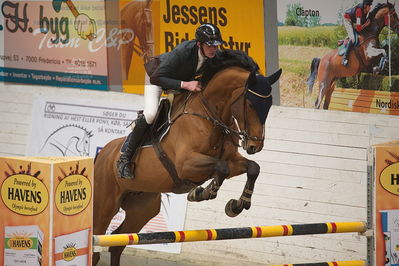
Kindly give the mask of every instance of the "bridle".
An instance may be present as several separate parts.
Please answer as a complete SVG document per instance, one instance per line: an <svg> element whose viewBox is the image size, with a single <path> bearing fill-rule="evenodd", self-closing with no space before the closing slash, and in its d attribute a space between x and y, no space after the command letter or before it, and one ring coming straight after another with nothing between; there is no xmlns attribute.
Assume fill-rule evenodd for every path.
<svg viewBox="0 0 399 266"><path fill-rule="evenodd" d="M142 12L141 18L142 24L140 37L136 33L135 36L138 36L139 40L140 40L140 44L136 44L135 42L132 42L132 48L134 52L138 55L143 58L144 62L145 63L149 61L154 54L153 48L154 46L154 42L152 39L152 30L153 32L152 25L152 13L151 4L152 0L147 0L147 2Z"/></svg>
<svg viewBox="0 0 399 266"><path fill-rule="evenodd" d="M232 115L230 122L230 125L227 125L220 117L204 96L202 91L196 94L200 99L201 104L205 111L206 115L194 112L188 112L184 110L176 117L169 122L173 123L176 119L182 115L193 115L205 119L209 121L216 127L221 128L224 135L227 136L231 135L236 136L244 143L248 142L249 140L254 141L264 141L264 131L262 137L252 136L249 134L248 125L248 121L246 112L247 110L247 102L244 98L243 102L244 124L244 128L242 131L235 121L235 119ZM250 89L246 85L243 89L242 93L233 100L231 104L232 105L238 101L241 97L245 97L245 93L250 93L258 97L265 99L271 97L271 94L265 95L261 95ZM195 95L191 92L183 105L183 109L191 95ZM239 130L237 130L232 127L235 122Z"/></svg>
<svg viewBox="0 0 399 266"><path fill-rule="evenodd" d="M250 140L253 141L264 141L264 128L263 130L262 137L251 136L248 134L249 130L248 129L247 108L247 102L245 98L243 101L244 126L244 130L240 131L238 131L238 136L239 134L240 138L244 143ZM248 87L248 83L246 85L243 90L243 91L236 99L232 101L232 105L236 102L242 97L246 98L245 97L246 93L250 93L256 96L257 97L264 99L271 97L271 93L267 95L262 95L252 90Z"/></svg>

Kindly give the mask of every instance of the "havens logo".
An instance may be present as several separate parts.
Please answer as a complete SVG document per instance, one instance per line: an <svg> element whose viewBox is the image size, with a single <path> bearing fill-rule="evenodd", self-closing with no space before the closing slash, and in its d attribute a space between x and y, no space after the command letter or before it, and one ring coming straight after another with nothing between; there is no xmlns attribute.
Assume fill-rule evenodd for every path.
<svg viewBox="0 0 399 266"><path fill-rule="evenodd" d="M49 195L47 188L38 177L41 171L39 171L32 175L30 174L31 170L31 164L29 164L26 171L21 169L20 173L11 175L6 172L7 177L1 185L1 198L5 205L12 211L18 214L27 215L36 215L44 211L48 205ZM14 174L16 172L9 164L8 166Z"/></svg>
<svg viewBox="0 0 399 266"><path fill-rule="evenodd" d="M90 181L86 177L82 175L77 174L73 174L66 177L61 180L56 189L55 196L55 201L58 211L65 215L74 215L83 211L89 204L91 199L92 189Z"/></svg>
<svg viewBox="0 0 399 266"><path fill-rule="evenodd" d="M399 195L399 162L388 165L384 170L383 170L380 176L380 182L383 188L389 192L396 195Z"/></svg>
<svg viewBox="0 0 399 266"><path fill-rule="evenodd" d="M31 233L21 232L16 232L12 234L5 237L5 248L7 249L20 250L35 249L37 245L37 238L33 238L29 236L33 235Z"/></svg>
<svg viewBox="0 0 399 266"><path fill-rule="evenodd" d="M13 237L15 238L8 239L7 244L9 248L16 250L24 250L29 249L33 247L33 240L29 238L23 237Z"/></svg>
<svg viewBox="0 0 399 266"><path fill-rule="evenodd" d="M64 252L63 250L62 256L63 260L68 261L72 261L78 254L78 252L75 246L77 244L69 243L64 248Z"/></svg>

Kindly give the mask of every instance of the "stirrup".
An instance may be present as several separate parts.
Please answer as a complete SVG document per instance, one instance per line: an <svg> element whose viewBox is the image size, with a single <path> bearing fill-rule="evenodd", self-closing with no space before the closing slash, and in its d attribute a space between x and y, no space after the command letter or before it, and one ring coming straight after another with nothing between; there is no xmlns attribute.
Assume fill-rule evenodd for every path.
<svg viewBox="0 0 399 266"><path fill-rule="evenodd" d="M344 59L343 61L342 59L342 65L344 65L346 67L348 64L348 59Z"/></svg>
<svg viewBox="0 0 399 266"><path fill-rule="evenodd" d="M134 168L132 169L131 165L132 165L130 161L119 159L117 162L117 169L120 177L125 179L129 179L130 180L134 178L134 173L133 175Z"/></svg>

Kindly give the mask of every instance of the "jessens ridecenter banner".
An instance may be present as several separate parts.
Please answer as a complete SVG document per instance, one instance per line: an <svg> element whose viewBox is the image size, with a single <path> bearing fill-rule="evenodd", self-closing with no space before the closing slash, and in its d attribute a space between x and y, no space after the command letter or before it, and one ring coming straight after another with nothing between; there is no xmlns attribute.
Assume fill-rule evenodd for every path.
<svg viewBox="0 0 399 266"><path fill-rule="evenodd" d="M83 1L71 0L55 0L41 1L31 0L29 1L2 1L0 15L0 38L4 41L0 42L0 81L51 85L106 90L107 86L107 61L106 53L107 45L117 45L115 41L106 40L104 0Z"/></svg>
<svg viewBox="0 0 399 266"><path fill-rule="evenodd" d="M141 37L144 44L140 44L140 32L135 32L137 38L136 43L147 51L153 51L152 55L156 55L173 50L177 45L186 40L191 40L195 38L195 31L198 26L205 23L211 23L216 25L222 31L223 42L222 47L228 49L241 50L245 52L255 60L259 65L263 73L265 73L264 12L263 0L249 0L243 6L243 2L239 0L210 0L206 1L194 0L136 0L132 1L120 0L121 14L121 21L126 23L126 27L134 28L136 24L144 21L144 18L135 21L131 19L129 14L133 12L145 12L140 9L147 8L147 20L150 16L152 25L152 32L147 32L146 36ZM122 56L122 60L128 59L129 63L122 65L122 70L125 66L124 91L129 92L142 93L144 81L144 56L139 56L140 52L125 53L128 56ZM138 7L137 2L142 2L142 8ZM153 45L152 49L146 47L146 39L147 41L147 46ZM122 46L122 55L124 55L124 47Z"/></svg>

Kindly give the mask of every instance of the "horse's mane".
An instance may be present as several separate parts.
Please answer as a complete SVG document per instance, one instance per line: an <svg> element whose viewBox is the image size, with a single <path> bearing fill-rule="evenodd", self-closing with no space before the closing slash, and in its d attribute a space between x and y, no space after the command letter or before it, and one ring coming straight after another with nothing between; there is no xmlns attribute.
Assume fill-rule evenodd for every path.
<svg viewBox="0 0 399 266"><path fill-rule="evenodd" d="M382 9L383 8L388 7L389 10L393 8L394 7L393 4L388 2L389 3L377 3L377 5L370 11L369 16L370 19L374 19L378 11Z"/></svg>
<svg viewBox="0 0 399 266"><path fill-rule="evenodd" d="M204 64L202 71L202 75L200 81L204 88L214 75L218 72L229 67L235 66L243 68L251 72L254 71L258 71L259 67L252 58L242 51L226 49L221 51L213 58L207 60Z"/></svg>

